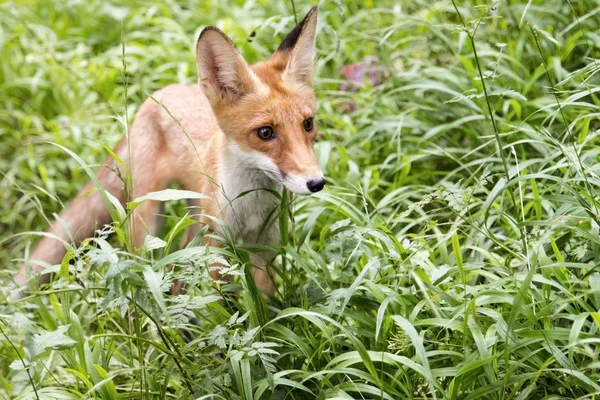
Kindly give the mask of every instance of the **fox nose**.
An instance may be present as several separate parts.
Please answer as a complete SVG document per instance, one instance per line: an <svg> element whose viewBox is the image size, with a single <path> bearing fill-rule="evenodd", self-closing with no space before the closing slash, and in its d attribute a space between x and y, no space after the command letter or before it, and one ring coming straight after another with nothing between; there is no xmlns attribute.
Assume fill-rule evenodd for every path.
<svg viewBox="0 0 600 400"><path fill-rule="evenodd" d="M320 178L318 179L314 179L310 180L307 182L307 186L310 191L314 193L322 190L326 183L325 179L324 178Z"/></svg>

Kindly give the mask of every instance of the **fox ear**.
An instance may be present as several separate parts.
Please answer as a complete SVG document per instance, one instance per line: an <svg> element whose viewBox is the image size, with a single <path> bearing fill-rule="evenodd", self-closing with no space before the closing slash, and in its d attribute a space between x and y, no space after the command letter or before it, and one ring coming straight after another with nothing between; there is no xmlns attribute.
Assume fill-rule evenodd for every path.
<svg viewBox="0 0 600 400"><path fill-rule="evenodd" d="M210 102L224 101L233 102L254 91L256 87L256 78L246 62L229 38L216 27L207 27L202 31L197 42L196 51L196 57L199 83Z"/></svg>
<svg viewBox="0 0 600 400"><path fill-rule="evenodd" d="M288 61L284 77L298 82L303 84L307 83L312 85L313 79L314 61L316 53L315 43L318 14L318 7L314 6L305 17L286 37L282 42L277 50L276 54L289 53Z"/></svg>

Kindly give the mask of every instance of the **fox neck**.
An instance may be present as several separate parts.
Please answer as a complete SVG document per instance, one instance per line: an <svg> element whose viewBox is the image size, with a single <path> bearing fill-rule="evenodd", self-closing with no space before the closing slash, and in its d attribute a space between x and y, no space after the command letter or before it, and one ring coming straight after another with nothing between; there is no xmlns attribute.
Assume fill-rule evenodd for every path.
<svg viewBox="0 0 600 400"><path fill-rule="evenodd" d="M266 189L278 191L282 189L282 185L275 180L272 174L277 167L263 164L273 164L267 157L256 152L249 152L242 150L232 139L225 139L225 143L222 147L219 169L219 176L227 197L232 200L248 190ZM271 173L265 171L265 169L270 169Z"/></svg>
<svg viewBox="0 0 600 400"><path fill-rule="evenodd" d="M279 202L276 197L271 191L281 192L282 185L261 168L258 163L265 162L264 156L256 153L250 153L242 150L234 141L226 139L221 151L219 162L219 178L222 190L223 199L219 202L224 220L237 238L242 238L246 241L254 242L259 239L257 235L269 217L278 206Z"/></svg>

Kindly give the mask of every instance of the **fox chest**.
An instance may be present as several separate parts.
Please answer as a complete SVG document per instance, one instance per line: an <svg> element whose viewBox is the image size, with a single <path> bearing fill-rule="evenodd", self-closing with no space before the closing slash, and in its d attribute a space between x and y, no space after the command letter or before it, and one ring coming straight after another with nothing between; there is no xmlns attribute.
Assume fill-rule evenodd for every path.
<svg viewBox="0 0 600 400"><path fill-rule="evenodd" d="M236 241L241 240L246 243L252 243L273 244L279 241L279 218L280 201L272 191L281 191L270 179L249 175L243 178L222 182L223 191L219 202L222 211L221 218L225 225L223 229L228 230Z"/></svg>

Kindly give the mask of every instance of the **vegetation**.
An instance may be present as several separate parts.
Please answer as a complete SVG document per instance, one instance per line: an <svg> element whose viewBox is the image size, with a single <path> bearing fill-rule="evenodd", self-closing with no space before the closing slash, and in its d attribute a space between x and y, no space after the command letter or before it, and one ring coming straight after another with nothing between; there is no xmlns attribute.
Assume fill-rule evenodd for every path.
<svg viewBox="0 0 600 400"><path fill-rule="evenodd" d="M321 1L318 72L320 138L316 148L328 181L325 191L307 198L281 198L294 218L279 218L284 232L278 259L278 294L266 303L249 278L251 252L261 250L223 239L221 248L203 248L200 236L182 250L182 230L192 219L183 201L165 201L165 228L139 252L132 250L124 225L128 208L116 213L117 221L83 244L73 245L61 265L52 267L52 281L22 300L10 301L10 277L55 216L98 168L131 122L140 103L154 91L172 82L195 83L194 39L205 25L217 25L229 35L250 62L268 57L284 35L309 8L308 2L254 0L131 2L37 0L4 2L0 6L0 191L0 257L3 285L0 294L0 398L41 399L446 399L529 399L600 398L600 177L600 72L600 8L595 0L514 0L499 2L444 0ZM207 268L213 260L227 261L235 282L212 287ZM175 279L186 283L187 294L173 297L166 290Z"/></svg>

